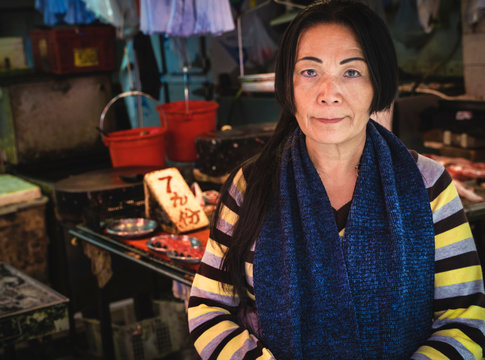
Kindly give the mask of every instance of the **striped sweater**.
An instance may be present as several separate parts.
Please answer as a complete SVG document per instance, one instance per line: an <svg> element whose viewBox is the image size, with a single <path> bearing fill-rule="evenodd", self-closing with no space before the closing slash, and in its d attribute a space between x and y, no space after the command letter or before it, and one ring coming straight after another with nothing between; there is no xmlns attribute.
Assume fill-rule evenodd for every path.
<svg viewBox="0 0 485 360"><path fill-rule="evenodd" d="M433 334L411 357L416 360L429 359L482 359L484 355L485 339L485 294L481 268L473 237L459 197L450 176L441 165L425 157L416 155L417 164L422 174L428 192L433 218L435 234L435 278ZM243 201L246 185L244 174L241 169L234 178L231 186L226 194L222 194L221 216L207 244L207 248L192 286L188 311L189 329L196 349L202 359L274 359L270 349L265 348L259 340L259 329L255 305L255 299L253 287L253 265L254 243L246 259L246 276L250 301L249 311L242 317L238 312L239 299L232 297L230 289L222 288L221 283L228 283L228 276L220 269L225 249L230 246L232 232L238 217L238 213Z"/></svg>

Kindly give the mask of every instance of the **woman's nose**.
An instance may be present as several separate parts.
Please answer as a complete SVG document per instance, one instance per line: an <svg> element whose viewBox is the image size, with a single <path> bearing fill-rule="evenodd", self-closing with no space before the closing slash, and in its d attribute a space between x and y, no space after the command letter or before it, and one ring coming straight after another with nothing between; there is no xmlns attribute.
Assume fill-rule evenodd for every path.
<svg viewBox="0 0 485 360"><path fill-rule="evenodd" d="M331 104L340 103L342 99L340 91L338 86L333 79L327 78L322 79L319 85L317 101L320 103L324 103Z"/></svg>

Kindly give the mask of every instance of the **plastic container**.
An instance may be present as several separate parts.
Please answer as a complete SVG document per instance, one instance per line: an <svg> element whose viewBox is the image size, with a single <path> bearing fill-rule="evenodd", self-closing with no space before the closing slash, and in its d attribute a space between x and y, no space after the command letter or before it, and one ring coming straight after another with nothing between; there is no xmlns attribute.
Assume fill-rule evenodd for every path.
<svg viewBox="0 0 485 360"><path fill-rule="evenodd" d="M167 130L164 123L161 119L161 126L157 127L142 127L133 129L110 132L107 136L103 135L103 142L108 147L113 168L132 166L140 166L165 167L165 146L165 137ZM118 95L109 102L105 107L101 115L100 124L100 129L102 130L104 118L111 105L120 98L136 95L142 95L156 101L154 98L147 94L139 91L130 91Z"/></svg>
<svg viewBox="0 0 485 360"><path fill-rule="evenodd" d="M104 25L102 26L91 26L56 28L30 31L30 38L31 42L35 68L41 71L58 74L67 74L100 71L112 71L115 67L115 30L113 26Z"/></svg>
<svg viewBox="0 0 485 360"><path fill-rule="evenodd" d="M166 121L167 127L167 146L166 150L168 158L173 161L186 162L194 162L197 158L195 139L200 134L210 131L215 130L216 127L218 103L210 101L193 100L188 102L188 112L186 111L186 101L180 101L162 104L157 106L158 111L162 122Z"/></svg>

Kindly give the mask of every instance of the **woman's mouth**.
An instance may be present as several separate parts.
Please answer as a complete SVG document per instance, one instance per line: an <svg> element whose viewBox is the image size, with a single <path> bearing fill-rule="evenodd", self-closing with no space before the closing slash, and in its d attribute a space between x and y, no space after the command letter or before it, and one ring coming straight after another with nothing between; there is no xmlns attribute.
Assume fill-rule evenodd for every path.
<svg viewBox="0 0 485 360"><path fill-rule="evenodd" d="M345 118L343 117L328 118L314 117L314 119L318 121L326 124L330 124L337 123L343 120Z"/></svg>

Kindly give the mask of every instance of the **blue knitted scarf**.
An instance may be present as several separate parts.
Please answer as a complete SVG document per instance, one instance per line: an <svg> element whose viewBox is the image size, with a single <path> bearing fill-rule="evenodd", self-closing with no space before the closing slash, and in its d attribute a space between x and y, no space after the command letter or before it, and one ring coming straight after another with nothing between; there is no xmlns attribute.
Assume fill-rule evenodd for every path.
<svg viewBox="0 0 485 360"><path fill-rule="evenodd" d="M273 353L278 360L291 359L407 359L431 334L432 309L434 278L434 232L429 200L422 177L414 159L401 142L391 133L370 119L367 128L367 137L344 237L339 236L333 211L324 187L308 155L304 136L298 128L291 136L282 157L279 198L272 200L256 245L254 261L254 288L263 342Z"/></svg>

